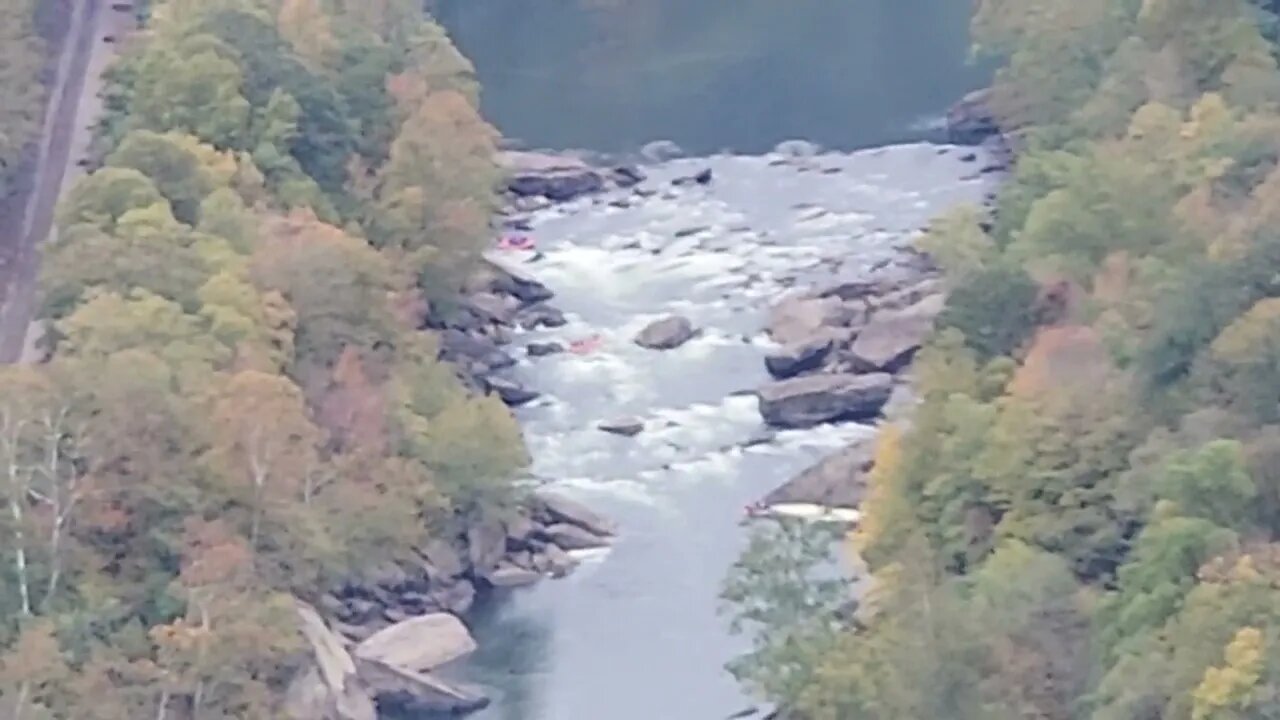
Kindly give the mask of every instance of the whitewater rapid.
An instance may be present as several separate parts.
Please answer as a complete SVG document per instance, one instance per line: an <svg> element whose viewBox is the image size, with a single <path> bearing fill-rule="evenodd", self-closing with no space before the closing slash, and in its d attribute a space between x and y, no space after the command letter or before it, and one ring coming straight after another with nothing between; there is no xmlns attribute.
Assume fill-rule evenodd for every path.
<svg viewBox="0 0 1280 720"><path fill-rule="evenodd" d="M962 203L980 204L998 181L972 149L917 144L793 159L778 154L682 159L645 167L644 196L622 189L533 212L527 218L538 251L493 252L492 259L547 284L568 321L566 326L517 334L510 352L521 359L514 375L543 396L518 411L532 458L531 475L617 519L623 533L613 549L593 556L569 578L513 592L479 611L473 627L481 648L465 672L494 691L494 704L477 716L489 720L715 720L751 704L722 666L744 647L717 613L719 584L743 545L742 508L825 455L874 431L854 423L770 434L763 426L750 390L767 381L762 360L770 345L762 330L769 305L787 293L833 277L852 278L890 271L909 257L900 251L938 213ZM662 352L640 349L632 339L648 323L669 313L688 317L701 334L679 349ZM527 358L522 348L530 342L569 342L599 336L595 352ZM622 416L643 420L646 429L633 439L603 433L596 425ZM711 184L674 187L670 181L709 168L714 172Z"/></svg>

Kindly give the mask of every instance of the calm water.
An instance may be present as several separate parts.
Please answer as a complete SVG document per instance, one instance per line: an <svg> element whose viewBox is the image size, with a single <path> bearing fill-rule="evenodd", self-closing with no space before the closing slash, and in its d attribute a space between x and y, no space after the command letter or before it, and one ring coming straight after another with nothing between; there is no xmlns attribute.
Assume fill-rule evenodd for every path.
<svg viewBox="0 0 1280 720"><path fill-rule="evenodd" d="M737 393L764 383L762 320L769 305L789 287L825 273L860 274L891 262L932 215L958 203L978 203L995 181L959 150L926 144L823 154L802 166L764 154L781 140L804 138L841 151L933 137L931 126L952 100L981 83L983 72L965 65L968 1L944 0L442 0L439 15L479 68L489 118L507 134L533 146L629 152L654 139L671 139L696 156L731 148L736 154L645 167L657 195L640 201L624 192L543 211L530 218L543 258L496 252L493 258L537 277L556 291L569 325L516 338L513 356L528 342L602 336L598 353L522 360L514 374L546 395L520 412L537 476L619 520L623 533L612 551L587 563L571 576L498 598L469 619L482 648L457 674L490 687L495 703L475 720L719 720L752 704L722 666L744 647L717 614L719 584L745 542L740 509L806 466L873 430L856 424L780 434L771 444L750 442L762 429L753 399ZM646 353L630 341L648 321L670 312L686 314L704 333L673 353ZM595 425L620 416L639 416L647 430L632 440L604 434ZM669 180L709 166L716 172L712 186L672 190Z"/></svg>
<svg viewBox="0 0 1280 720"><path fill-rule="evenodd" d="M628 151L654 139L671 139L694 155L720 151L763 152L785 139L804 138L832 148L851 149L922 138L950 102L983 82L986 72L967 63L968 0L436 0L438 16L477 67L484 89L485 114L507 135L535 147Z"/></svg>

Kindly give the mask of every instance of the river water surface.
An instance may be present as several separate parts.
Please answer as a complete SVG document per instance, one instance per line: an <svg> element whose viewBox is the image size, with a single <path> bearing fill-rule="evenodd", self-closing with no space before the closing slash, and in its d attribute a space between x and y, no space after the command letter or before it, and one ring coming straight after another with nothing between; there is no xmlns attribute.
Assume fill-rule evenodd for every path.
<svg viewBox="0 0 1280 720"><path fill-rule="evenodd" d="M514 374L544 396L519 412L538 478L618 520L622 535L610 551L587 561L570 577L497 597L471 619L481 649L460 672L491 689L495 703L477 715L482 720L719 720L752 704L722 666L745 647L717 613L719 585L746 542L741 509L816 460L873 430L853 424L766 435L749 390L766 381L762 327L767 307L788 291L823 277L893 272L905 247L931 217L956 204L981 202L995 182L969 150L915 142L934 137L933 122L951 101L981 82L982 71L964 65L968 4L951 0L746 0L731 3L678 0L441 0L437 12L480 71L488 116L506 133L538 147L570 147L626 153L653 139L669 139L703 156L727 147L748 155L723 154L646 166L648 197L621 191L539 211L528 217L541 254L494 252L493 259L547 283L570 324L516 337L514 356L528 343L602 337L598 352L523 359ZM674 352L646 352L631 342L639 328L668 312L688 316L703 332ZM777 142L800 136L843 150L800 160L768 152ZM596 424L623 416L643 419L646 431L630 440L600 432ZM710 167L715 177L711 185L674 188L670 180Z"/></svg>

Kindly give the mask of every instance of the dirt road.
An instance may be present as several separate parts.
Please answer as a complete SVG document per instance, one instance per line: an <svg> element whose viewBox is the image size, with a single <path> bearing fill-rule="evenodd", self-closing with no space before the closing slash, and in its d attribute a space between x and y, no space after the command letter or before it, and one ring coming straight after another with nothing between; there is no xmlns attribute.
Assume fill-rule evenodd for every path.
<svg viewBox="0 0 1280 720"><path fill-rule="evenodd" d="M92 127L102 110L101 91L103 75L114 53L114 46L106 38L123 34L133 27L132 13L125 9L114 9L110 0L73 0L68 31L59 55L33 175L18 231L8 239L13 245L5 249L9 262L0 277L0 295L4 300L0 308L0 362L11 363L35 358L34 340L40 333L39 325L32 322L36 307L41 245L54 231L54 215L60 195L84 172L77 163L87 153L92 137Z"/></svg>

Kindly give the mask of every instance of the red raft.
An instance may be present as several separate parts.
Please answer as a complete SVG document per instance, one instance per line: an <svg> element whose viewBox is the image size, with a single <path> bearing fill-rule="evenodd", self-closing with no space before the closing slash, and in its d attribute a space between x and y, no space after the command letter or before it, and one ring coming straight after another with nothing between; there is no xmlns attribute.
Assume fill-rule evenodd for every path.
<svg viewBox="0 0 1280 720"><path fill-rule="evenodd" d="M506 235L499 238L497 249L509 251L527 251L536 249L536 242L529 235Z"/></svg>

